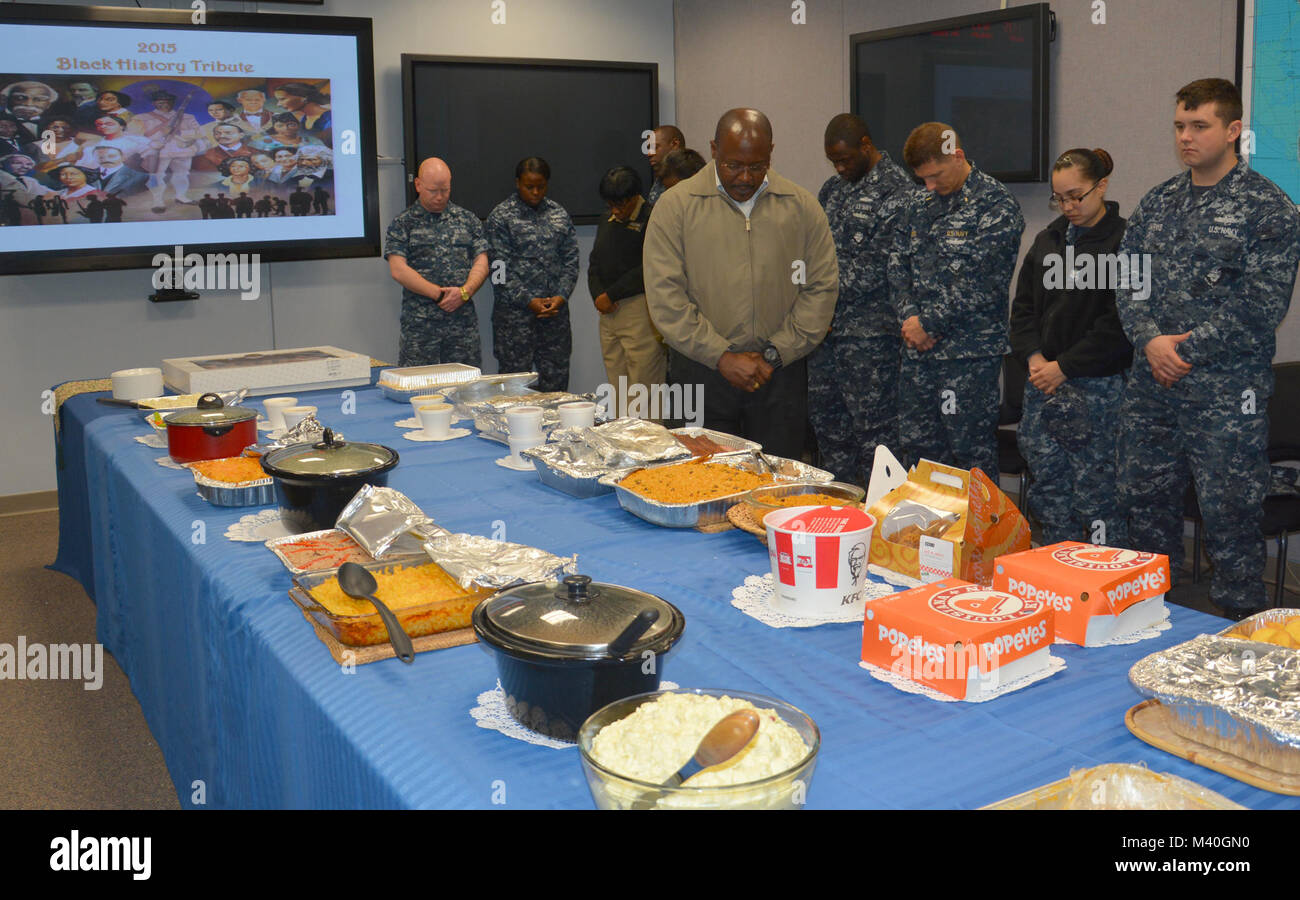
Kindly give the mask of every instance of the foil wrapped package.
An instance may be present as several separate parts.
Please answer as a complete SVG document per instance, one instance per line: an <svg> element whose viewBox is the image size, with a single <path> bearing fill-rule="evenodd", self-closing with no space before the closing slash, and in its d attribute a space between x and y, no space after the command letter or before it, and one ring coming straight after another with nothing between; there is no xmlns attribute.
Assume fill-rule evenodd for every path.
<svg viewBox="0 0 1300 900"><path fill-rule="evenodd" d="M264 455L273 450L302 443L316 443L323 440L325 427L313 413L275 439L259 442L250 446L253 455ZM332 432L336 439L342 440L344 436L342 432L336 430Z"/></svg>
<svg viewBox="0 0 1300 900"><path fill-rule="evenodd" d="M412 533L422 543L431 537L448 533L433 522L412 500L393 488L364 485L342 511L335 526L349 535L374 558L380 559L408 533Z"/></svg>
<svg viewBox="0 0 1300 900"><path fill-rule="evenodd" d="M498 589L536 581L559 580L565 575L577 573L577 556L560 557L537 548L494 540L481 536L459 533L450 533L425 541L424 548L429 557L467 589L477 586Z"/></svg>
<svg viewBox="0 0 1300 900"><path fill-rule="evenodd" d="M1201 635L1189 641L1145 657L1130 668L1129 679L1140 695L1158 700L1170 716L1169 725L1179 735L1286 775L1300 775L1300 650L1222 635Z"/></svg>
<svg viewBox="0 0 1300 900"><path fill-rule="evenodd" d="M656 423L636 418L623 418L590 428L566 429L561 434L580 432L582 444L608 469L637 467L652 462L682 459L690 455L690 451L666 428Z"/></svg>

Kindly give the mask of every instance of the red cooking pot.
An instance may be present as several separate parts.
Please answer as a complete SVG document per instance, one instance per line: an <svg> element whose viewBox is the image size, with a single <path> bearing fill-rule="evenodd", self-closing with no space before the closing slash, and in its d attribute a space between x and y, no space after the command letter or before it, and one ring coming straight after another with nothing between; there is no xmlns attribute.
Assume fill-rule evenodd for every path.
<svg viewBox="0 0 1300 900"><path fill-rule="evenodd" d="M257 442L256 410L237 406L225 407L219 395L208 393L199 398L197 409L165 415L169 456L178 463L184 463L239 456L246 447Z"/></svg>

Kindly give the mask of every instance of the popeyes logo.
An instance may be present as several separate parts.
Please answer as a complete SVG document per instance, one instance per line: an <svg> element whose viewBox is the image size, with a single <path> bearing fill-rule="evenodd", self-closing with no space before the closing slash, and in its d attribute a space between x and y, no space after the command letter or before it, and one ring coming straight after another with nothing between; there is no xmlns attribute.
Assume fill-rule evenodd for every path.
<svg viewBox="0 0 1300 900"><path fill-rule="evenodd" d="M935 611L950 617L969 622L995 623L1011 621L1035 614L1043 609L1043 603L1036 599L1028 599L975 586L959 586L942 591L930 597L928 604Z"/></svg>
<svg viewBox="0 0 1300 900"><path fill-rule="evenodd" d="M1155 554L1124 549L1094 546L1077 546L1055 550L1052 554L1052 560L1077 568L1100 571L1112 571L1131 568L1145 564L1155 559Z"/></svg>

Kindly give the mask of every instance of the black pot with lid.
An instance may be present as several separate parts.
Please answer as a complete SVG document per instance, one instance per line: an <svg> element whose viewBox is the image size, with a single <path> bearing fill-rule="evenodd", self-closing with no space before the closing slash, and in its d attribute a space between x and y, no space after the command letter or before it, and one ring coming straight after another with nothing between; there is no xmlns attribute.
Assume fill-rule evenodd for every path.
<svg viewBox="0 0 1300 900"><path fill-rule="evenodd" d="M663 655L681 638L686 622L680 610L660 597L627 587L595 582L585 575L569 575L562 581L534 582L501 591L476 607L472 624L480 641L493 649L510 714L527 728L560 740L574 740L585 718L612 701L659 688Z"/></svg>
<svg viewBox="0 0 1300 900"><path fill-rule="evenodd" d="M386 486L389 472L399 463L399 455L395 450L379 444L344 441L327 428L320 442L295 444L271 451L260 458L263 470L274 478L282 515L286 524L304 531L331 529L345 506L363 485Z"/></svg>

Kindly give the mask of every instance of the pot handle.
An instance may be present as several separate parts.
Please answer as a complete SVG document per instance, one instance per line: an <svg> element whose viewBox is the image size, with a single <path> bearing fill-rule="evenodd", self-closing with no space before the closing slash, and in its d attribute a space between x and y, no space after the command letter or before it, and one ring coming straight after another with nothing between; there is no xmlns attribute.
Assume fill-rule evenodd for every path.
<svg viewBox="0 0 1300 900"><path fill-rule="evenodd" d="M320 442L313 444L313 449L323 450L344 446L345 441L338 439L331 428L325 428L323 431L323 436Z"/></svg>
<svg viewBox="0 0 1300 900"><path fill-rule="evenodd" d="M658 610L653 608L645 608L637 616L608 646L609 655L614 658L621 658L651 626L657 622L660 614Z"/></svg>
<svg viewBox="0 0 1300 900"><path fill-rule="evenodd" d="M235 424L225 424L223 425L206 425L201 427L205 434L214 438L219 438L230 432L233 428Z"/></svg>
<svg viewBox="0 0 1300 900"><path fill-rule="evenodd" d="M224 407L224 402L218 394L210 392L202 395L198 400L196 404L197 408L202 409L215 409Z"/></svg>

